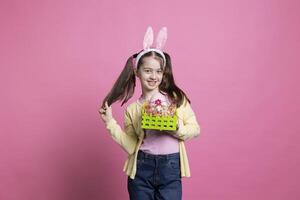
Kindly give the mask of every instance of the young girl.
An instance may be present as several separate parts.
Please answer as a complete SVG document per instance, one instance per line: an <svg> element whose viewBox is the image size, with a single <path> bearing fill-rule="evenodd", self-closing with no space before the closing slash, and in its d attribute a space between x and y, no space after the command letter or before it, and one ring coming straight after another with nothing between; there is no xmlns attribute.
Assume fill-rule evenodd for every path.
<svg viewBox="0 0 300 200"><path fill-rule="evenodd" d="M200 134L200 128L197 122L196 117L190 105L190 101L184 92L175 84L172 72L172 68L170 56L165 52L162 51L167 37L167 30L165 27L161 29L157 37L156 44L156 48L152 48L153 38L153 32L151 27L148 28L144 38L143 50L129 58L123 70L110 92L105 98L99 111L106 127L114 140L128 153L128 157L126 161L123 169L128 176L128 191L131 200L152 200L156 199L167 200L180 200L182 197L182 192L181 177L190 177L190 172L188 160L185 148L184 141ZM142 106L145 101L152 101L158 98L167 101L168 105L172 103L176 104L177 110L176 114L178 118L177 127L177 131L163 131L144 129L141 128L141 112ZM123 100L122 105L128 101L133 95L135 86L135 77L138 77L141 83L142 93L138 100L127 107L125 113L124 131L112 116L112 110L110 105L119 100Z"/></svg>

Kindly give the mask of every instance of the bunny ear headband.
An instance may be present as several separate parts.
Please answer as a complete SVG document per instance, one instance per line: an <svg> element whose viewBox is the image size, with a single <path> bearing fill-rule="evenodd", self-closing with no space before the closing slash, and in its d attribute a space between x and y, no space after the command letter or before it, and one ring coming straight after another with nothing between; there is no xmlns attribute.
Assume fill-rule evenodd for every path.
<svg viewBox="0 0 300 200"><path fill-rule="evenodd" d="M143 46L143 50L137 55L135 62L135 66L137 67L139 61L142 56L147 53L151 51L154 51L160 54L163 58L164 62L164 67L166 64L166 59L164 54L162 50L165 45L167 38L167 28L165 27L161 28L156 39L156 48L151 48L151 46L153 43L153 31L151 26L149 26L144 36Z"/></svg>

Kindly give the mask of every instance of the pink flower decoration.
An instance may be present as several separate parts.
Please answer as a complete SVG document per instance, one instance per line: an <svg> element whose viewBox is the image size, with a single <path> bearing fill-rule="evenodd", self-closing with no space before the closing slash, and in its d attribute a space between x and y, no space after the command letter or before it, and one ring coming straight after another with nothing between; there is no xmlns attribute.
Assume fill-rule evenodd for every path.
<svg viewBox="0 0 300 200"><path fill-rule="evenodd" d="M157 105L161 105L161 101L162 100L158 99L156 100L155 101L156 106Z"/></svg>

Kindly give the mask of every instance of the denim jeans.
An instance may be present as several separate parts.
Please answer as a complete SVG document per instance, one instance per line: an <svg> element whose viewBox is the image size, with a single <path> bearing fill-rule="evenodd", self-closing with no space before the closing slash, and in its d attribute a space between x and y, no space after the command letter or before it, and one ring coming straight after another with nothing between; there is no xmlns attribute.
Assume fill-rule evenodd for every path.
<svg viewBox="0 0 300 200"><path fill-rule="evenodd" d="M137 162L137 171L134 179L129 178L127 183L130 200L182 200L182 186L181 182L180 161L179 153L176 153L164 155L154 155L145 153L140 150L138 153Z"/></svg>

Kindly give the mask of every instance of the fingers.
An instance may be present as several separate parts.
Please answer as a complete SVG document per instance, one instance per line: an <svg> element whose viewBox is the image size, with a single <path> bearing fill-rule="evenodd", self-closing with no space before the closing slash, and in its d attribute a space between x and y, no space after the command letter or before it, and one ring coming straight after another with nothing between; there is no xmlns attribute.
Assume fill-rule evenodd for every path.
<svg viewBox="0 0 300 200"><path fill-rule="evenodd" d="M98 110L99 113L103 121L106 123L112 119L113 118L112 115L112 111L111 106L108 106L108 102L106 101L103 106L101 106Z"/></svg>
<svg viewBox="0 0 300 200"><path fill-rule="evenodd" d="M106 108L109 107L107 102L106 100L105 105Z"/></svg>
<svg viewBox="0 0 300 200"><path fill-rule="evenodd" d="M100 108L99 111L100 114L102 115L106 113L106 109L102 108Z"/></svg>
<svg viewBox="0 0 300 200"><path fill-rule="evenodd" d="M106 101L104 105L104 107L102 107L99 109L99 113L103 115L105 115L107 110L108 110L109 107L107 101Z"/></svg>

